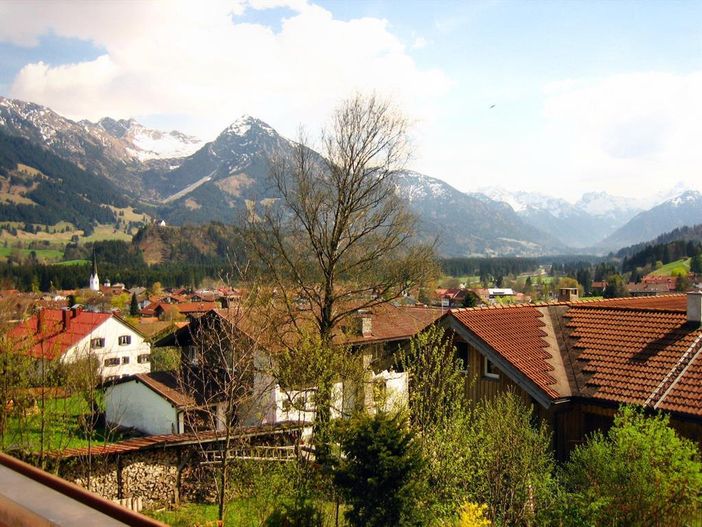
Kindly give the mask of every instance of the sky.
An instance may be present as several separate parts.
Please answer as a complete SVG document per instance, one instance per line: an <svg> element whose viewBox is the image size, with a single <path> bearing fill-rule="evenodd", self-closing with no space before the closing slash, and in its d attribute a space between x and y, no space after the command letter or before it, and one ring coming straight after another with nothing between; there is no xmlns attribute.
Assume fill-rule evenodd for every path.
<svg viewBox="0 0 702 527"><path fill-rule="evenodd" d="M412 122L413 157L408 167L445 181L464 192L489 186L546 193L574 201L584 192L603 191L626 196L648 196L680 184L702 189L702 1L541 1L261 0L48 2L3 0L0 4L0 95L41 103L72 119L135 118L151 128L177 129L209 141L243 113L257 117L294 139L302 126L314 138L341 100L355 93L375 93L391 99Z"/></svg>

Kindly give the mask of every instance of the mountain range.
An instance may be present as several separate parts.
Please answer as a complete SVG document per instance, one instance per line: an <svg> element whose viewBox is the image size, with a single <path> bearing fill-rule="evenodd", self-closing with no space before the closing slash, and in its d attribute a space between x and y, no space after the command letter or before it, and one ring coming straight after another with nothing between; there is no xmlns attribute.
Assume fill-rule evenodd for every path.
<svg viewBox="0 0 702 527"><path fill-rule="evenodd" d="M271 126L249 115L236 120L209 143L177 131L165 132L148 128L133 119L117 120L107 117L96 122L72 121L45 107L0 96L0 159L5 159L0 178L0 217L8 221L33 221L26 218L59 218L63 212L55 203L37 198L37 187L45 188L49 181L61 186L64 197L75 209L83 198L99 208L79 218L74 214L60 219L73 222L102 222L111 214L96 214L101 206L106 212L127 205L173 224L198 224L214 220L226 223L236 222L251 203L278 197L268 182L269 162L274 157L289 155L296 144L278 134ZM420 235L431 240L438 237L440 253L447 256L478 255L505 255L528 256L572 252L603 252L654 238L665 231L688 224L702 222L702 194L677 188L677 194L652 204L599 192L586 193L574 205L562 199L528 192L510 192L497 188L484 188L471 193L464 193L442 181L410 170L397 175L395 183L398 192L418 216ZM84 188L85 178L91 178L97 188L106 188L104 199L98 194L88 198ZM46 173L36 166L42 156L53 156ZM17 178L19 166L30 167L22 173L23 183L13 187L10 178ZM32 168L43 174L32 181ZM33 209L43 209L43 214L29 214ZM21 148L13 146L20 137ZM66 163L59 168L56 159ZM70 192L75 180L76 192Z"/></svg>

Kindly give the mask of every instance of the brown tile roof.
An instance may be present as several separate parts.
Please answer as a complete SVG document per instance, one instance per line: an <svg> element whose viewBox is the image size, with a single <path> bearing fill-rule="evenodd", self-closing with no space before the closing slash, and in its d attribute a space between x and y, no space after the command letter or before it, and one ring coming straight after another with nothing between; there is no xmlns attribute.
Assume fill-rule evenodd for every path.
<svg viewBox="0 0 702 527"><path fill-rule="evenodd" d="M195 399L191 396L182 392L177 379L173 373L169 372L153 372L149 373L137 374L115 380L105 385L116 385L134 381L142 383L153 391L160 395L176 406L182 407L195 405Z"/></svg>
<svg viewBox="0 0 702 527"><path fill-rule="evenodd" d="M397 306L388 303L374 306L366 310L371 317L371 332L367 335L355 335L350 332L341 340L348 344L356 344L407 339L415 335L440 318L444 312L439 308L407 306ZM347 319L347 327L350 323L350 319Z"/></svg>
<svg viewBox="0 0 702 527"><path fill-rule="evenodd" d="M483 308L452 310L451 314L474 334L527 377L551 398L558 398L560 394L553 388L557 381L551 374L554 368L547 360L553 358L546 349L548 345L544 338L548 335L543 329L545 325L542 319L543 315L535 306L519 305L506 308Z"/></svg>

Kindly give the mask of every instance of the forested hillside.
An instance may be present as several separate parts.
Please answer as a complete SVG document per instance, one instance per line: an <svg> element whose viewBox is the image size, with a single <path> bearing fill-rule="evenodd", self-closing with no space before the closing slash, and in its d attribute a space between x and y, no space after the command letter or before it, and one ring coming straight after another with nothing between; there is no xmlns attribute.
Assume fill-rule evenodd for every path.
<svg viewBox="0 0 702 527"><path fill-rule="evenodd" d="M123 208L129 204L123 195L109 180L87 172L44 149L20 137L10 136L0 132L0 221L15 221L38 224L54 225L62 221L70 222L78 228L86 230L98 223L113 223L117 220L114 213L107 205Z"/></svg>
<svg viewBox="0 0 702 527"><path fill-rule="evenodd" d="M630 257L636 253L640 252L647 247L658 245L680 240L685 241L693 241L702 242L702 224L696 224L698 225L680 227L661 235L650 241L637 244L625 247L616 252L616 256L621 258Z"/></svg>

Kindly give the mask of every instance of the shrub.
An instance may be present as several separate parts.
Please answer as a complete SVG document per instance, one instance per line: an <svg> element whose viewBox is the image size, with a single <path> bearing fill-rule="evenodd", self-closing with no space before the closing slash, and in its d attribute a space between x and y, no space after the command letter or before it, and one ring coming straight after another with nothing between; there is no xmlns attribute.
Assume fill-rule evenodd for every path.
<svg viewBox="0 0 702 527"><path fill-rule="evenodd" d="M422 511L419 505L425 493L423 472L424 462L413 433L409 429L406 417L400 414L391 415L379 413L372 417L363 415L354 418L347 427L341 439L341 447L345 457L340 460L335 479L337 485L341 490L351 508L345 513L349 523L355 527L398 527L422 524Z"/></svg>
<svg viewBox="0 0 702 527"><path fill-rule="evenodd" d="M679 436L669 425L669 417L664 415L647 416L640 410L624 406L615 417L614 425L606 435L595 433L585 444L574 451L565 470L565 480L572 493L571 501L575 503L583 519L596 525L621 526L674 526L683 525L699 513L702 490L702 466L696 444Z"/></svg>

